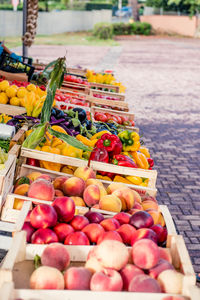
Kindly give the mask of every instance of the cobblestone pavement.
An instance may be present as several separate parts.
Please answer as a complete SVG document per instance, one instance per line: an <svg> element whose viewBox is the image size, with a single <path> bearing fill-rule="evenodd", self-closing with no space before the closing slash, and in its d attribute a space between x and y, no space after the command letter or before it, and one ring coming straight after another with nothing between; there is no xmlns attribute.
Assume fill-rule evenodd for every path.
<svg viewBox="0 0 200 300"><path fill-rule="evenodd" d="M128 41L120 41L120 47L89 47L71 46L67 47L61 46L34 46L30 51L30 55L47 61L60 55L67 51L70 66L78 65L95 69L112 68L115 72L117 77L127 87L126 98L136 117L136 124L140 129L145 143L149 148L152 156L155 160L155 167L158 171L158 203L167 205L174 219L178 232L183 235L196 272L200 272L200 153L200 47L200 40L187 39L163 38L136 38Z"/></svg>

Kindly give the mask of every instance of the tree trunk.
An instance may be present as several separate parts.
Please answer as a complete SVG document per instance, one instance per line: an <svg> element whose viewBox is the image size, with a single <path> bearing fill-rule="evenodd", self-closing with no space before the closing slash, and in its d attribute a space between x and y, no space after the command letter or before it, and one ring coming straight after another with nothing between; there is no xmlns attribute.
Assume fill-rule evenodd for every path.
<svg viewBox="0 0 200 300"><path fill-rule="evenodd" d="M129 3L132 7L133 17L134 21L139 21L139 17L138 6L138 0L129 0Z"/></svg>

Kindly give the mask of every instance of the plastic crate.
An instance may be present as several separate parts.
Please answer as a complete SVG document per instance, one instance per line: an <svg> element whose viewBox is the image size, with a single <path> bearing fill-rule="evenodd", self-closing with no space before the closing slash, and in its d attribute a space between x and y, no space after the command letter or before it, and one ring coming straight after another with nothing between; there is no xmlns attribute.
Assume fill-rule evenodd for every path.
<svg viewBox="0 0 200 300"><path fill-rule="evenodd" d="M7 53L3 52L1 56L0 57L0 70L7 72L14 73L26 73L28 77L29 82L31 78L35 69L30 63L32 63L32 59L31 59L24 57L22 62L20 62L10 57L11 56ZM23 62L26 61L29 62L27 63Z"/></svg>

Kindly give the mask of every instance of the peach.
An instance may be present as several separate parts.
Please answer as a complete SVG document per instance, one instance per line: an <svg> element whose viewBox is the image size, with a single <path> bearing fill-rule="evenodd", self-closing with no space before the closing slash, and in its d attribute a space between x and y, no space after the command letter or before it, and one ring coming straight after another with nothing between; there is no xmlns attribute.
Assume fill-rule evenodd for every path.
<svg viewBox="0 0 200 300"><path fill-rule="evenodd" d="M42 266L38 268L32 273L32 274L30 278L30 288L33 289L64 289L64 278L62 274L58 269L46 266Z"/></svg>
<svg viewBox="0 0 200 300"><path fill-rule="evenodd" d="M143 269L150 269L157 265L158 262L160 258L160 254L158 246L152 241L148 239L142 239L134 243L132 250L132 258L135 265Z"/></svg>
<svg viewBox="0 0 200 300"><path fill-rule="evenodd" d="M64 182L62 186L62 189L65 195L70 196L79 196L79 197L83 195L83 192L85 188L85 183L83 179L76 177L72 176L74 177L71 177Z"/></svg>
<svg viewBox="0 0 200 300"><path fill-rule="evenodd" d="M121 212L115 215L114 216L113 218L117 220L118 220L118 221L121 225L124 224L128 224L130 220L130 215L124 212Z"/></svg>
<svg viewBox="0 0 200 300"><path fill-rule="evenodd" d="M105 188L100 186L99 185L100 193L100 198L101 198L107 195L107 192Z"/></svg>
<svg viewBox="0 0 200 300"><path fill-rule="evenodd" d="M144 195L143 197L143 201L147 201L145 200L151 201L155 201L153 202L157 203L157 201L155 197L147 195Z"/></svg>
<svg viewBox="0 0 200 300"><path fill-rule="evenodd" d="M80 206L85 207L86 205L83 199L83 198L75 196L71 196L70 198L74 201L75 205L76 206Z"/></svg>
<svg viewBox="0 0 200 300"><path fill-rule="evenodd" d="M105 268L111 268L115 270L119 270L123 268L127 263L128 262L129 254L127 247L122 243L116 240L105 240L99 244L96 250L96 257Z"/></svg>
<svg viewBox="0 0 200 300"><path fill-rule="evenodd" d="M90 288L90 283L92 276L92 272L88 269L84 267L72 267L68 269L67 270L64 275L65 287L66 289L73 290L89 290Z"/></svg>
<svg viewBox="0 0 200 300"><path fill-rule="evenodd" d="M85 181L90 178L95 178L96 180L96 173L93 171L94 170L88 167L79 167L75 170L74 175L75 176L81 178Z"/></svg>
<svg viewBox="0 0 200 300"><path fill-rule="evenodd" d="M156 244L157 242L157 238L158 240L157 234L152 230L148 228L142 228L137 230L132 234L131 241L131 246L133 246L136 241L140 240L146 238L144 239L149 239L155 242Z"/></svg>
<svg viewBox="0 0 200 300"><path fill-rule="evenodd" d="M15 188L13 193L15 194L22 195L26 195L29 189L30 185L28 184L23 184L19 185Z"/></svg>
<svg viewBox="0 0 200 300"><path fill-rule="evenodd" d="M144 273L141 269L137 267L132 264L128 264L122 268L120 272L121 278L122 276L123 284L123 290L128 291L128 288L131 281L135 276L144 274Z"/></svg>
<svg viewBox="0 0 200 300"><path fill-rule="evenodd" d="M155 225L159 223L160 216L160 212L154 209L147 209L146 212L148 212L152 217Z"/></svg>
<svg viewBox="0 0 200 300"><path fill-rule="evenodd" d="M59 189L55 189L55 197L60 197L64 196L64 193L60 190Z"/></svg>
<svg viewBox="0 0 200 300"><path fill-rule="evenodd" d="M75 216L74 216L70 223L70 224L74 229L76 231L80 231L86 226L89 224L89 220L84 216L77 215Z"/></svg>
<svg viewBox="0 0 200 300"><path fill-rule="evenodd" d="M142 202L142 206L144 210L149 209L153 209L158 210L158 204L156 202L149 200L145 200Z"/></svg>
<svg viewBox="0 0 200 300"><path fill-rule="evenodd" d="M42 173L38 172L33 172L27 175L27 176L31 181L35 181L38 177L42 175Z"/></svg>
<svg viewBox="0 0 200 300"><path fill-rule="evenodd" d="M31 243L36 244L48 244L58 242L58 238L55 232L48 228L41 228L37 230L36 230L33 234L31 238Z"/></svg>
<svg viewBox="0 0 200 300"><path fill-rule="evenodd" d="M89 239L91 243L97 243L97 242L99 238L105 231L103 227L99 224L95 223L92 223L86 226L82 229L82 232L86 234Z"/></svg>
<svg viewBox="0 0 200 300"><path fill-rule="evenodd" d="M85 264L85 268L89 269L92 273L98 272L102 270L103 270L103 266L101 264L97 259L98 258L92 257L88 259Z"/></svg>
<svg viewBox="0 0 200 300"><path fill-rule="evenodd" d="M170 251L170 249L166 248L159 247L160 254L160 258L167 260L168 262L172 264L172 257Z"/></svg>
<svg viewBox="0 0 200 300"><path fill-rule="evenodd" d="M30 218L31 210L29 210L27 216L26 214L25 222L30 222Z"/></svg>
<svg viewBox="0 0 200 300"><path fill-rule="evenodd" d="M161 293L161 289L160 286L156 280L148 276L149 275L141 274L143 275L138 275L133 278L130 283L128 289L129 292L135 292L152 293Z"/></svg>
<svg viewBox="0 0 200 300"><path fill-rule="evenodd" d="M86 187L90 185L98 185L100 187L104 187L103 183L99 180L98 179L90 178L88 179L87 179L85 183L86 185Z"/></svg>
<svg viewBox="0 0 200 300"><path fill-rule="evenodd" d="M97 258L96 257L96 253L98 246L93 246L89 251L87 257L86 261L87 260L88 260L93 257Z"/></svg>
<svg viewBox="0 0 200 300"><path fill-rule="evenodd" d="M54 189L57 189L62 190L62 187L64 183L68 178L69 180L69 177L67 176L59 176L58 178L57 176L53 182Z"/></svg>
<svg viewBox="0 0 200 300"><path fill-rule="evenodd" d="M52 178L47 174L43 174L38 177L36 178L39 179L44 179L51 182Z"/></svg>
<svg viewBox="0 0 200 300"><path fill-rule="evenodd" d="M95 204L90 208L96 209L100 209L99 204Z"/></svg>
<svg viewBox="0 0 200 300"><path fill-rule="evenodd" d="M100 224L104 229L106 231L113 231L119 228L120 227L120 223L115 219L114 218L110 218L108 219L104 219Z"/></svg>
<svg viewBox="0 0 200 300"><path fill-rule="evenodd" d="M158 240L158 244L161 244L162 246L162 243L166 242L167 238L167 229L162 227L160 224L155 225L151 226L151 228L149 229L151 229L157 234Z"/></svg>
<svg viewBox="0 0 200 300"><path fill-rule="evenodd" d="M14 200L13 209L20 210L21 210L24 202L25 201L20 199L16 199Z"/></svg>
<svg viewBox="0 0 200 300"><path fill-rule="evenodd" d="M56 225L57 221L57 214L54 208L54 207L51 206L46 204L39 204L33 209L30 215L30 219L31 225L35 228L43 228L52 227Z"/></svg>
<svg viewBox="0 0 200 300"><path fill-rule="evenodd" d="M163 300L185 300L185 297L177 296L167 296L163 298L161 299Z"/></svg>
<svg viewBox="0 0 200 300"><path fill-rule="evenodd" d="M174 270L174 269L173 265L168 262L167 260L161 259L159 260L157 265L150 269L149 270L148 272L149 276L155 279L159 276L159 274L165 270L169 269Z"/></svg>
<svg viewBox="0 0 200 300"><path fill-rule="evenodd" d="M136 191L132 189L133 194L134 192L134 196L135 202L136 202L141 204L142 202L142 200L140 194Z"/></svg>
<svg viewBox="0 0 200 300"><path fill-rule="evenodd" d="M85 215L86 216L90 223L100 223L103 219L104 221L104 216L100 213L89 210Z"/></svg>
<svg viewBox="0 0 200 300"><path fill-rule="evenodd" d="M99 202L99 205L100 209L110 211L117 212L117 213L121 211L122 205L121 201L117 196L113 195L107 195L103 197L102 197Z"/></svg>
<svg viewBox="0 0 200 300"><path fill-rule="evenodd" d="M138 202L134 202L136 203L134 204L133 209L136 209L143 210L143 209L142 205Z"/></svg>
<svg viewBox="0 0 200 300"><path fill-rule="evenodd" d="M118 197L122 202L123 211L124 210L128 210L132 208L133 208L135 202L134 191L127 187L123 187L123 188L118 189L113 192L112 195L114 195Z"/></svg>
<svg viewBox="0 0 200 300"><path fill-rule="evenodd" d="M28 193L28 197L34 198L42 200L51 201L53 201L55 195L55 191L52 183L46 180L42 179L37 179L30 185Z"/></svg>
<svg viewBox="0 0 200 300"><path fill-rule="evenodd" d="M35 228L30 224L32 223L25 221L27 222L24 222L22 229L22 230L26 231L26 240L29 244L31 241L31 237L35 230Z"/></svg>
<svg viewBox="0 0 200 300"><path fill-rule="evenodd" d="M64 241L69 234L73 232L74 232L74 228L70 225L65 223L58 223L53 229L53 230L56 234L59 240L59 242L64 242Z"/></svg>
<svg viewBox="0 0 200 300"><path fill-rule="evenodd" d="M120 235L122 239L125 244L131 245L131 240L132 236L136 231L136 229L132 226L129 224L124 224L120 226L117 230L117 231Z"/></svg>
<svg viewBox="0 0 200 300"><path fill-rule="evenodd" d="M84 232L80 231L75 231L77 232L70 233L66 238L64 242L65 245L90 245L90 243L87 236Z"/></svg>
<svg viewBox="0 0 200 300"><path fill-rule="evenodd" d="M94 205L99 203L100 197L100 190L99 186L95 185L90 185L84 190L83 197L83 198L86 204L90 207Z"/></svg>
<svg viewBox="0 0 200 300"><path fill-rule="evenodd" d="M97 241L97 244L99 244L103 241L108 240L116 240L122 243L123 243L123 241L120 235L117 231L107 231L100 235Z"/></svg>
<svg viewBox="0 0 200 300"><path fill-rule="evenodd" d="M158 223L159 224L164 227L166 224L163 216L160 212Z"/></svg>
<svg viewBox="0 0 200 300"><path fill-rule="evenodd" d="M41 257L41 261L42 265L56 268L61 271L63 271L67 268L70 263L70 255L68 251L65 247L65 246L59 243L54 243L47 246L42 253Z"/></svg>
<svg viewBox="0 0 200 300"><path fill-rule="evenodd" d="M75 212L75 205L73 200L69 197L63 196L65 197L58 197L54 200L52 205L55 209L58 215L58 220L61 222L68 222L72 220L74 216Z"/></svg>
<svg viewBox="0 0 200 300"><path fill-rule="evenodd" d="M120 188L122 188L126 187L126 185L122 183L114 182L110 184L107 188L107 193L110 194L111 194L116 190Z"/></svg>
<svg viewBox="0 0 200 300"><path fill-rule="evenodd" d="M133 208L131 209L130 209L127 213L131 215L135 214L136 212L141 211L141 209Z"/></svg>
<svg viewBox="0 0 200 300"><path fill-rule="evenodd" d="M136 228L138 229L142 228L146 228L150 227L154 224L152 216L148 213L144 211L139 211L135 213L131 216L130 220L130 224Z"/></svg>
<svg viewBox="0 0 200 300"><path fill-rule="evenodd" d="M90 289L93 291L121 291L123 286L123 282L121 277L119 273L117 271L110 269L104 269L103 271L97 272L92 276L90 284Z"/></svg>
<svg viewBox="0 0 200 300"><path fill-rule="evenodd" d="M163 292L175 294L182 294L182 290L184 275L174 270L169 270L169 269L160 273L157 279L160 285Z"/></svg>

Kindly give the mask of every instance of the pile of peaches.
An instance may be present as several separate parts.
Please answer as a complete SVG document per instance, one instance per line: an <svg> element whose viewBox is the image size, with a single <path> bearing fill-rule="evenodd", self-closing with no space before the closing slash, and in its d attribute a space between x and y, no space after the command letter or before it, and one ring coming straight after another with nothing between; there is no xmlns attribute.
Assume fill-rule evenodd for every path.
<svg viewBox="0 0 200 300"><path fill-rule="evenodd" d="M44 250L41 256L41 266L34 271L30 278L30 287L33 289L57 289L80 290L105 291L122 291L152 293L159 293L163 292L177 294L181 294L182 290L182 285L184 276L175 270L172 264L172 258L170 252L166 249L158 247L151 239L142 239L135 242L131 248L128 248L123 244L118 241L107 240L102 242L97 246L92 247L88 254L87 259L81 266L70 266L70 255L66 247L59 243L55 243L47 246ZM184 299L181 297L176 297L177 300ZM166 297L162 299L170 299Z"/></svg>

